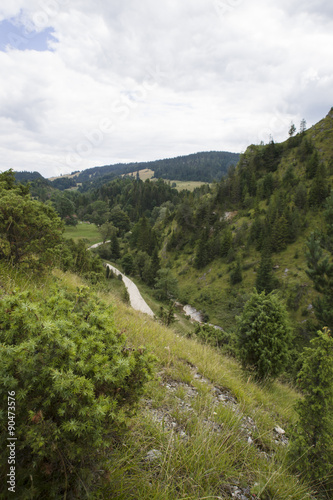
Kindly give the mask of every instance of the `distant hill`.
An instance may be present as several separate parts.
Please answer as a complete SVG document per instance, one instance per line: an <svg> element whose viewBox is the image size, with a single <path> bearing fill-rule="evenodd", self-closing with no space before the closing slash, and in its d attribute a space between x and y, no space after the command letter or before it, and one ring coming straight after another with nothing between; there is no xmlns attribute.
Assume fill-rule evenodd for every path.
<svg viewBox="0 0 333 500"><path fill-rule="evenodd" d="M148 169L154 171L154 178L158 178L182 181L192 181L211 182L214 180L220 180L227 172L229 167L238 163L240 156L238 153L211 151L213 152L202 152L174 158L143 162L121 163L110 165L92 167L74 175L66 175L52 178L47 180L39 172L15 172L16 182L33 182L37 180L43 180L51 186L59 190L63 190L83 185L82 190L85 191L91 188L97 188L117 177Z"/></svg>
<svg viewBox="0 0 333 500"><path fill-rule="evenodd" d="M21 172L14 172L15 176L17 182L22 183L30 182L38 180L46 180L40 173L36 171L32 172L23 171Z"/></svg>
<svg viewBox="0 0 333 500"><path fill-rule="evenodd" d="M154 178L159 178L186 181L194 181L211 182L214 180L220 180L227 172L230 165L236 165L240 157L239 153L221 152L212 151L214 152L202 152L169 159L165 159L148 162L143 162L124 164L118 164L95 167L82 171L75 179L77 183L88 183L88 185L95 184L96 179L105 178L103 181L108 181L120 175L133 173L139 170L147 169L154 170Z"/></svg>

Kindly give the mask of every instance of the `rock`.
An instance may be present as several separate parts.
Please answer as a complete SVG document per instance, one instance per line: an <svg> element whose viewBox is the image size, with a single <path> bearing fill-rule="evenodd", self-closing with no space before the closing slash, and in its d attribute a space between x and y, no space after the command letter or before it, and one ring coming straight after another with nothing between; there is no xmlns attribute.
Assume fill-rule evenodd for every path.
<svg viewBox="0 0 333 500"><path fill-rule="evenodd" d="M285 434L285 431L281 428L278 426L277 425L274 429L274 430L277 434L281 435Z"/></svg>
<svg viewBox="0 0 333 500"><path fill-rule="evenodd" d="M144 459L146 461L152 461L158 459L162 456L162 454L159 450L153 449L149 451Z"/></svg>

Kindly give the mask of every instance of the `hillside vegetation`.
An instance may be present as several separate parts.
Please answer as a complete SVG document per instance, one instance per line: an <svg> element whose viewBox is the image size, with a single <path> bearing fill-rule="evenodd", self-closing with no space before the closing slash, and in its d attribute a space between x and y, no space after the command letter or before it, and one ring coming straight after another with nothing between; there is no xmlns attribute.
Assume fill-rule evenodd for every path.
<svg viewBox="0 0 333 500"><path fill-rule="evenodd" d="M258 498L286 498L299 499L310 498L310 489L289 472L286 462L286 443L297 418L293 406L299 395L290 387L277 382L259 386L243 373L237 362L218 353L214 348L177 334L171 329L131 309L110 293L98 292L100 301L113 307L108 317L115 329L127 337L126 346L131 351L145 347L157 357L154 378L148 384L135 415L126 419L127 430L118 430L118 437L113 436L113 444L103 451L103 470L96 471L91 478L92 464L85 464L91 471L75 467L72 459L62 450L64 465L58 464L57 478L61 486L60 491L46 498L64 498L66 487L69 499L79 487L80 498L111 498L170 499L215 497L230 498L233 492L249 496L255 493ZM42 287L44 297L53 296L55 283L61 294L74 294L86 284L76 275L54 269L53 275L38 279L2 264L0 271L3 297L9 298L22 291L30 296L30 305L43 301L39 291ZM51 473L54 464L46 452L47 440L39 443L39 471L37 476L30 470L30 480L21 485L19 476L18 498L36 498L36 492L54 488ZM51 421L43 406L48 394L46 390L30 421L24 424L27 433L43 431L42 425L50 425ZM74 470L82 483L70 490ZM23 411L17 386L17 412ZM35 358L35 371L43 360ZM282 427L287 434L281 434L273 429ZM108 427L114 435L115 425ZM18 474L22 472L19 463Z"/></svg>
<svg viewBox="0 0 333 500"><path fill-rule="evenodd" d="M304 122L298 134L291 127L288 141L250 146L222 180L193 189L177 191L169 182L122 176L83 192L51 190L38 179L30 186L16 184L12 171L0 174L0 301L1 474L11 476L1 486L4 499L12 486L18 498L204 499L208 498L265 499L331 499L333 490L333 313L333 159L333 109L323 120L307 131ZM130 309L123 283L105 269L105 260L132 278L157 316L153 319ZM201 311L202 323L194 325L181 309L187 302ZM8 432L19 437L7 450ZM103 242L94 252L86 249L96 240Z"/></svg>

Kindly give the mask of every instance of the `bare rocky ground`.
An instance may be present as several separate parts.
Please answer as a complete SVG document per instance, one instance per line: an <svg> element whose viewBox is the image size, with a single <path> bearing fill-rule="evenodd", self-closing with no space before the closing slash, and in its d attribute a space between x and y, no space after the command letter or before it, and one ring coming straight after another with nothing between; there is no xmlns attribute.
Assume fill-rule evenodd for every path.
<svg viewBox="0 0 333 500"><path fill-rule="evenodd" d="M166 395L175 398L178 415L182 417L178 419L175 416L174 406L164 404L159 407L155 405L153 400L144 400L145 408L152 420L162 426L164 432L169 433L171 438L179 439L185 443L190 440L191 436L184 424L187 414L196 414L195 400L199 395L199 391L194 385L171 379L163 371L159 373L160 383L167 391ZM203 421L209 431L219 434L223 432L223 423L218 423L213 420L216 410L222 405L232 411L240 424L240 433L239 438L250 446L254 446L260 455L269 461L273 458L273 453L264 449L260 441L256 437L258 430L255 421L249 416L244 415L237 400L229 390L223 387L214 385L211 381L200 374L195 366L191 366L193 383L198 382L205 385L204 389L210 394L212 401L209 412L213 418L206 417ZM253 485L249 485L245 488L235 484L228 484L223 487L223 498L229 498L240 500L259 499L256 495L250 493ZM276 426L271 432L271 439L281 446L288 444L288 440L282 427ZM153 462L162 458L162 453L158 450L150 450L145 458L146 462Z"/></svg>

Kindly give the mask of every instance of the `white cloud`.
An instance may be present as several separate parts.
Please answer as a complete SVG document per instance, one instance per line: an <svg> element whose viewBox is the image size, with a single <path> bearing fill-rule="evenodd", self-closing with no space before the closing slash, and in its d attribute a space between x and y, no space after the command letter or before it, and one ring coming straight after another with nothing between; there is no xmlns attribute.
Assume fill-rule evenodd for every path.
<svg viewBox="0 0 333 500"><path fill-rule="evenodd" d="M14 0L10 5L0 6L0 19L10 19L22 28L22 36L33 36L34 31L53 27L56 41L50 42L52 51L41 52L11 49L0 53L2 76L0 83L0 132L1 170L12 167L18 170L38 170L46 176L113 162L150 160L207 150L243 151L251 142L286 139L291 119L297 124L304 116L309 126L323 117L333 104L333 78L333 10L330 2L297 1L231 0L165 0L163 7L154 0L124 0L120 1L64 0Z"/></svg>

